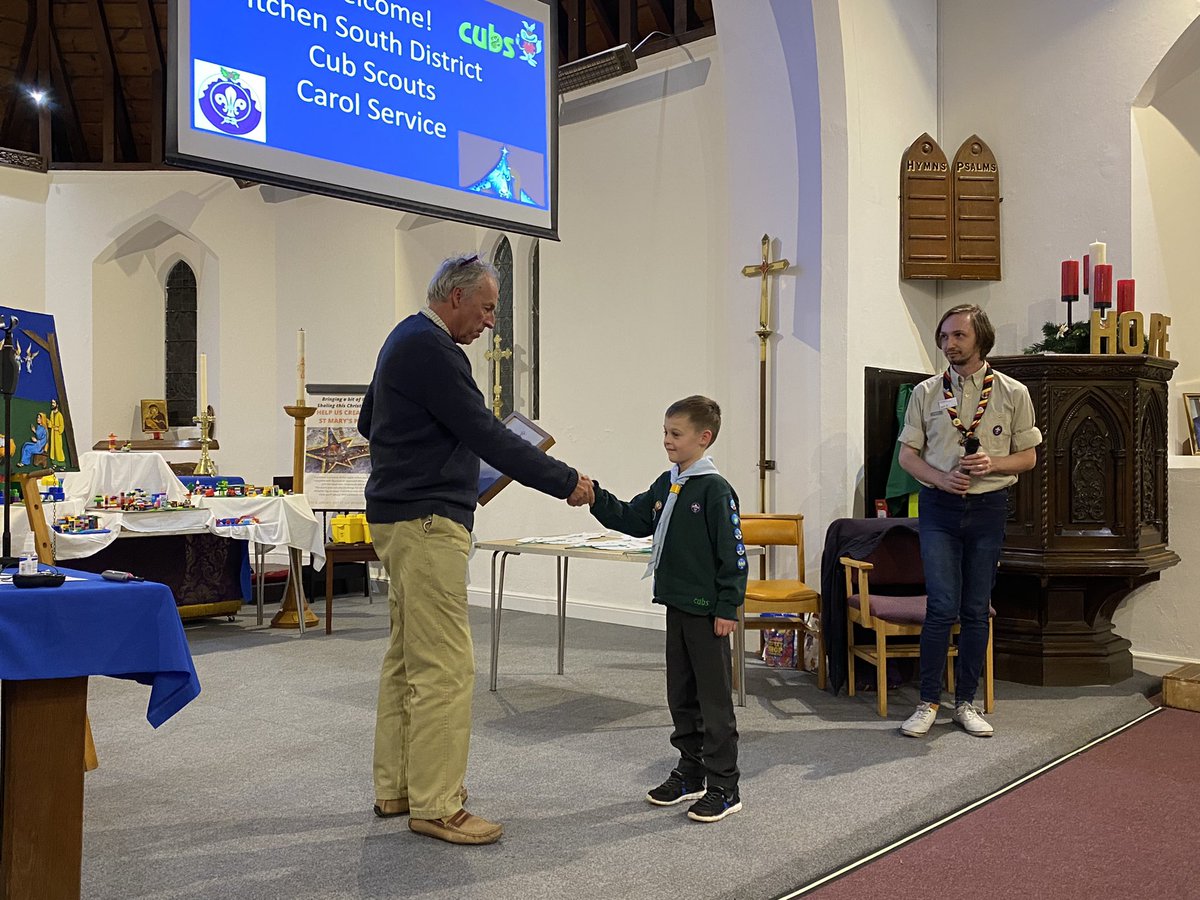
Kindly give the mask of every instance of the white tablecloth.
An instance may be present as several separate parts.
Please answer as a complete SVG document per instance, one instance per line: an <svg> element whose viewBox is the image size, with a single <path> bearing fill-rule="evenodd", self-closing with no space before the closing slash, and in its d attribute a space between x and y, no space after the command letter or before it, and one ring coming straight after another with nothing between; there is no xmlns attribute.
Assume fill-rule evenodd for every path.
<svg viewBox="0 0 1200 900"><path fill-rule="evenodd" d="M80 456L80 472L64 474L63 479L64 491L67 498L89 501L97 494L108 496L140 489L150 493L165 492L170 500L181 501L188 493L187 489L172 471L162 455L156 452L132 452L88 451Z"/></svg>
<svg viewBox="0 0 1200 900"><path fill-rule="evenodd" d="M212 518L210 511L202 508L131 513L112 511L85 510L86 501L82 499L69 499L56 503L44 500L42 504L43 513L52 530L54 518L72 515L93 514L97 516L99 527L109 529L108 533L75 534L51 533L56 560L76 559L93 555L116 540L122 531L143 534L165 534L202 533L209 530L208 526ZM30 529L23 504L14 504L10 514L13 553L19 554Z"/></svg>
<svg viewBox="0 0 1200 900"><path fill-rule="evenodd" d="M314 569L323 567L325 559L325 538L321 524L313 512L306 497L301 494L275 497L197 497L192 501L209 514L208 527L213 534L273 546L286 546L312 553ZM253 515L260 521L256 524L217 527L215 523L216 519L233 518Z"/></svg>

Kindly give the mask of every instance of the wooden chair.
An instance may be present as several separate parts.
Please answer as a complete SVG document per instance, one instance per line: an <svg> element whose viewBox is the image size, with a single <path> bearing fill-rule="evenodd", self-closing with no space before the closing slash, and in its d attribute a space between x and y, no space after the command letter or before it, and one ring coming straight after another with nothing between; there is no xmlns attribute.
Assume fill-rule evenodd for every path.
<svg viewBox="0 0 1200 900"><path fill-rule="evenodd" d="M876 666L877 708L880 716L887 716L887 659L892 658L920 658L919 642L887 643L890 637L919 637L924 623L927 595L919 592L924 589L924 576L920 553L919 536L914 532L898 529L889 533L865 560L844 556L839 560L845 571L847 600L848 694L855 696L855 663L856 657ZM985 712L992 713L994 706L994 681L992 624L993 610L989 619L989 632L984 668ZM952 640L947 654L946 680L949 693L954 691L954 660L959 652L953 637L959 634L960 627L957 621L952 628ZM855 644L855 623L875 633L875 644ZM876 591L871 590L872 577L876 583Z"/></svg>
<svg viewBox="0 0 1200 900"><path fill-rule="evenodd" d="M21 474L17 476L19 480L29 525L34 534L38 559L41 564L53 566L55 562L53 550L54 546L42 507L39 485L39 479L53 473L48 468ZM96 769L99 764L89 719L85 717L84 730L84 772Z"/></svg>
<svg viewBox="0 0 1200 900"><path fill-rule="evenodd" d="M739 610L738 626L735 632L735 680L739 695L739 705L745 706L745 671L744 630L793 630L797 632L797 661L802 664L802 634L813 633L818 641L818 687L823 690L826 682L826 665L823 641L819 626L813 627L802 618L805 613L820 613L820 594L805 583L803 516L798 514L746 514L741 515L742 543L763 546L790 546L795 548L798 577L793 579L748 580L744 605ZM763 616L764 613L784 614L790 618Z"/></svg>

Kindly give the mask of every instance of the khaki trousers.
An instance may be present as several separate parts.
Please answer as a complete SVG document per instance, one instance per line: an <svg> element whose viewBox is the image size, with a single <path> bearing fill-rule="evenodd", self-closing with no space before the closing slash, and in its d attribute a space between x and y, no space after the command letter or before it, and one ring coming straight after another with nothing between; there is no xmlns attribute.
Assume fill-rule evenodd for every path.
<svg viewBox="0 0 1200 900"><path fill-rule="evenodd" d="M390 579L389 597L391 633L380 676L374 754L375 799L379 800L408 799L412 818L432 819L451 815L461 808L459 794L465 774L469 748L474 677L474 655L468 620L466 580L470 535L462 525L444 517L432 516L398 523L369 523L376 552Z"/></svg>

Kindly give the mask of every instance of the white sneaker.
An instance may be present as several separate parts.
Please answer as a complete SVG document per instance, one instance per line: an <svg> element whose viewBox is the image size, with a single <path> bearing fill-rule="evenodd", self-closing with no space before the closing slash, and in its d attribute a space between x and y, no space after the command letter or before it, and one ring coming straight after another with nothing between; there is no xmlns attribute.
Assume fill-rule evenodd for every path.
<svg viewBox="0 0 1200 900"><path fill-rule="evenodd" d="M900 731L903 735L911 737L923 737L935 722L937 717L938 705L927 702L920 702L913 714L900 726Z"/></svg>
<svg viewBox="0 0 1200 900"><path fill-rule="evenodd" d="M954 722L958 723L968 734L978 737L992 737L994 732L993 727L983 717L980 711L972 703L960 702L956 707L952 717Z"/></svg>

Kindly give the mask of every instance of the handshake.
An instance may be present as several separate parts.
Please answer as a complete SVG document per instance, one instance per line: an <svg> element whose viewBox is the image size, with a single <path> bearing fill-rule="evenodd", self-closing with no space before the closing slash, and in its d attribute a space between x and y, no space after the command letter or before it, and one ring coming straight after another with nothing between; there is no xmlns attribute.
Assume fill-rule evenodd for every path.
<svg viewBox="0 0 1200 900"><path fill-rule="evenodd" d="M595 503L594 483L589 477L580 473L578 479L577 485L572 493L567 499L568 504L573 507L577 507L585 505L591 505Z"/></svg>

